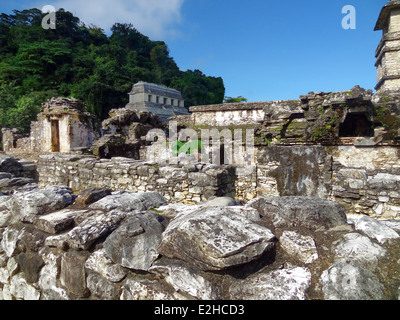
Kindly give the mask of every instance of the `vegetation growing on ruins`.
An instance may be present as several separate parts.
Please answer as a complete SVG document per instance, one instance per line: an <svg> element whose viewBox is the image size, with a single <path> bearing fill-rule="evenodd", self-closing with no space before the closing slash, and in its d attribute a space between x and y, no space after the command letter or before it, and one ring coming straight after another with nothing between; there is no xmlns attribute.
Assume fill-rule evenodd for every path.
<svg viewBox="0 0 400 320"><path fill-rule="evenodd" d="M115 23L111 30L111 35L107 36L103 30L93 25L87 26L71 13L60 9L57 13L56 29L45 30L40 26L44 15L38 8L20 11L14 10L14 14L9 15L2 13L0 19L0 127L15 127L23 131L29 131L30 122L35 119L42 101L54 96L64 96L77 98L85 102L87 110L102 118L107 117L110 109L124 107L128 101L128 94L133 84L139 81L153 82L177 89L183 94L186 106L222 103L225 95L224 81L220 78L206 76L199 70L181 71L169 53L167 46L163 41L153 41L139 32L130 24Z"/></svg>

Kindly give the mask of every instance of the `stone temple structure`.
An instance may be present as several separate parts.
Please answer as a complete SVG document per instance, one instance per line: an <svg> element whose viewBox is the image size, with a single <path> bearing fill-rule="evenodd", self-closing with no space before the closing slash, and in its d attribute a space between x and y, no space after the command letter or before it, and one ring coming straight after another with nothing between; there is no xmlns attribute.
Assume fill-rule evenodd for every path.
<svg viewBox="0 0 400 320"><path fill-rule="evenodd" d="M99 139L100 133L95 115L83 111L83 103L75 98L58 98L53 98L43 103L41 111L37 117L37 121L31 122L31 127L30 134L21 134L15 129L10 130L6 128L2 128L3 140L3 149L5 152L18 151L24 153L48 153L52 152L59 153L68 153L83 150L91 147L95 140Z"/></svg>
<svg viewBox="0 0 400 320"><path fill-rule="evenodd" d="M383 91L390 91L397 90L400 86L400 0L391 0L383 8L380 14L375 27L375 31L382 30L383 32L382 39L380 42L376 51L377 83L375 88L378 92Z"/></svg>
<svg viewBox="0 0 400 320"><path fill-rule="evenodd" d="M131 92L129 94L129 102L125 108L140 112L145 111L158 115L162 121L167 121L169 117L190 114L184 105L184 100L181 94L178 90L155 84L143 82L139 82L134 85Z"/></svg>

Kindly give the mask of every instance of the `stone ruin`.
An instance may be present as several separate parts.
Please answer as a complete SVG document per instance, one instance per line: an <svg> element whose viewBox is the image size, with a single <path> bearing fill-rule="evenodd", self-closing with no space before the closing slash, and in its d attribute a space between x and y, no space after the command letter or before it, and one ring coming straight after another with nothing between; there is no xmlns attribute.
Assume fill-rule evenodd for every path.
<svg viewBox="0 0 400 320"><path fill-rule="evenodd" d="M0 300L61 300L82 299L99 300L302 300L306 299L347 300L400 300L399 251L400 239L400 131L400 101L398 93L398 43L400 1L389 1L382 10L375 29L384 31L376 53L378 81L375 94L358 86L343 92L311 92L294 100L196 106L190 108L190 114L168 114L180 129L186 129L200 138L202 130L217 129L221 136L220 160L225 158L227 140L222 134L228 135L236 129L254 130L254 168L247 174L238 174L238 165L187 161L192 155L182 154L175 163L166 162L163 154L148 161L146 153L159 142L171 153L169 142L149 140L148 133L154 129L169 136L169 129L164 119L149 111L129 108L111 110L109 118L100 123L90 115L83 112L81 103L73 99L57 98L45 103L37 121L32 124L30 136L22 135L14 130L2 129L5 155L0 158ZM142 91L148 103L156 103L152 93ZM25 155L30 160L20 160L17 155Z"/></svg>
<svg viewBox="0 0 400 320"><path fill-rule="evenodd" d="M161 121L168 122L168 119L172 116L185 115L189 114L188 110L185 107L185 102L181 94L178 90L155 84L144 82L137 82L132 88L132 90L129 94L129 102L125 108L139 112L149 112L158 116Z"/></svg>
<svg viewBox="0 0 400 320"><path fill-rule="evenodd" d="M39 188L37 184L27 181L16 189L5 183L3 189L4 194L0 199L0 299L11 300L231 300L302 300L306 299L347 300L377 300L398 299L400 279L398 274L400 221L376 219L367 216L347 215L340 204L314 197L270 197L256 198L240 206L233 198L220 197L195 205L175 203L171 204L158 192L115 191L105 187L89 188L76 195L67 186L57 185ZM15 161L8 158L1 161Z"/></svg>
<svg viewBox="0 0 400 320"><path fill-rule="evenodd" d="M73 98L53 98L42 104L41 112L38 114L36 122L32 122L30 134L22 136L16 129L2 129L3 137L3 151L17 153L42 153L57 152L67 153L89 148L99 136L97 128L96 118L89 113L83 111L83 103Z"/></svg>

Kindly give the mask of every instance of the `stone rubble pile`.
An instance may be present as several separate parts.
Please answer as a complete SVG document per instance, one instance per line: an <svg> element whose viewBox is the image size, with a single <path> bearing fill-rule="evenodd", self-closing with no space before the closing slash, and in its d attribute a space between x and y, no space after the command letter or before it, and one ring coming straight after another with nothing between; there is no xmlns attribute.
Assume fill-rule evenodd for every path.
<svg viewBox="0 0 400 320"><path fill-rule="evenodd" d="M76 196L67 186L51 186L41 189L35 184L29 184L0 197L0 300L75 300L79 299L106 300L178 299L230 300L377 299L398 299L400 282L400 222L393 220L380 221L366 216L347 216L338 204L317 198L305 197L283 197L257 198L244 205L239 205L231 198L217 198L196 205L170 204L157 192L112 191L106 188L91 188Z"/></svg>

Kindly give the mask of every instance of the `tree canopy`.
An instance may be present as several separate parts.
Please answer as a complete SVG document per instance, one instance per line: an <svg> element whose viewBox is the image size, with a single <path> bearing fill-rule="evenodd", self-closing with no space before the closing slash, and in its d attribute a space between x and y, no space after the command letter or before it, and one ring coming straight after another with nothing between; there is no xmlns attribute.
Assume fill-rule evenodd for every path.
<svg viewBox="0 0 400 320"><path fill-rule="evenodd" d="M111 29L111 35L107 36L103 30L93 25L87 26L71 13L62 9L56 12L56 29L42 29L41 22L45 15L38 8L20 11L14 10L12 15L0 14L0 127L15 127L23 131L28 131L30 122L35 119L42 102L51 97L58 96L74 97L83 101L87 107L87 111L94 113L102 119L106 118L110 109L124 107L128 102L128 94L133 84L142 81L151 82L164 85L181 91L187 106L222 103L225 92L223 81L220 77L205 76L200 70L181 71L169 53L166 43L162 41L153 41L135 29L132 24L115 23Z"/></svg>
<svg viewBox="0 0 400 320"><path fill-rule="evenodd" d="M233 97L225 97L224 99L224 103L238 103L245 102L249 101L245 98L241 96L239 96L235 98Z"/></svg>

